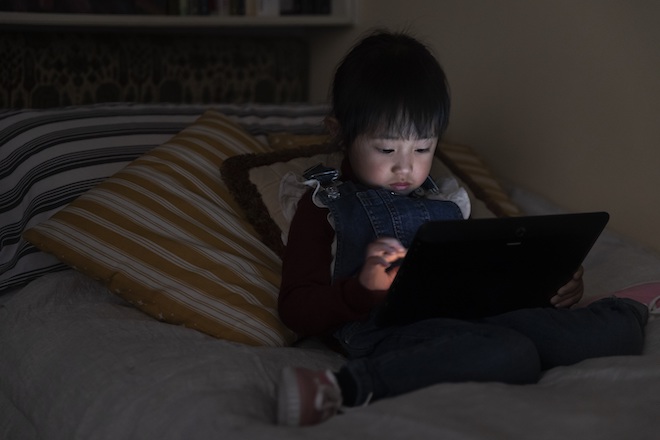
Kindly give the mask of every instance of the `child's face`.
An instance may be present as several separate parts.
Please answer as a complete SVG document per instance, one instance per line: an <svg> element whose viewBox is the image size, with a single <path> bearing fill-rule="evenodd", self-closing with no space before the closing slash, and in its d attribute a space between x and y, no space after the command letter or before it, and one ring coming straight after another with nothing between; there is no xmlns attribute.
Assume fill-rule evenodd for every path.
<svg viewBox="0 0 660 440"><path fill-rule="evenodd" d="M372 187L383 188L403 195L407 195L422 185L430 171L438 138L409 139L377 137L360 135L353 143L348 150L348 156L353 170L357 177L365 184Z"/></svg>

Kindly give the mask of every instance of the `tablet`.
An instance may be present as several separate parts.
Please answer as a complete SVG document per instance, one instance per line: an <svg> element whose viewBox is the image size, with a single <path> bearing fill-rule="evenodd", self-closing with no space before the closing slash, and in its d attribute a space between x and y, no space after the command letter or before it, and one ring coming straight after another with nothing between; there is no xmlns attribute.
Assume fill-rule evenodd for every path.
<svg viewBox="0 0 660 440"><path fill-rule="evenodd" d="M442 317L464 319L477 319L522 308L547 307L559 288L567 283L579 267L609 220L607 212L584 213L427 222L419 228L392 284L385 303L379 312L378 321L384 325L398 325L429 318Z"/></svg>

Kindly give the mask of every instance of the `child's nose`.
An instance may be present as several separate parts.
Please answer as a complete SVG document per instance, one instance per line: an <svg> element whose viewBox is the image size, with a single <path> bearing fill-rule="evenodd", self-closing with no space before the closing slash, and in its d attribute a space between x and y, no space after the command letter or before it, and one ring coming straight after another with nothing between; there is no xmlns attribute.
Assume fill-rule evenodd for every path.
<svg viewBox="0 0 660 440"><path fill-rule="evenodd" d="M397 159L393 166L393 171L396 173L407 173L411 171L412 169L412 162L409 158L404 156L404 157L397 158Z"/></svg>

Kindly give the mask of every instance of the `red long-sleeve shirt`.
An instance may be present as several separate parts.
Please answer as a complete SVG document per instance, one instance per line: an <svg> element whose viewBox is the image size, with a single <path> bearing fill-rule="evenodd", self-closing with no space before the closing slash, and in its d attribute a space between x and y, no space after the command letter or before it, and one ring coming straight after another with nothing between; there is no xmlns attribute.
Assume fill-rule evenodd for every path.
<svg viewBox="0 0 660 440"><path fill-rule="evenodd" d="M372 308L383 300L383 292L370 290L363 287L356 277L336 280L333 284L331 270L333 258L332 249L335 233L327 218L329 211L325 208L319 208L312 202L311 193L306 193L299 202L297 210L290 227L286 249L283 259L282 281L280 289L278 306L280 317L287 326L302 336L313 336L328 335L345 322L365 319Z"/></svg>

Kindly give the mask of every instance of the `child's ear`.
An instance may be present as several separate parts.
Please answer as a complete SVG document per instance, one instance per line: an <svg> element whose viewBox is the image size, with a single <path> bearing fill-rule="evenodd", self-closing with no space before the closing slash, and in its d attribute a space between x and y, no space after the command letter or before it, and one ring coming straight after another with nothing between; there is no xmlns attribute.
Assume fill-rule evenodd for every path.
<svg viewBox="0 0 660 440"><path fill-rule="evenodd" d="M324 124L325 126L332 138L336 139L339 135L340 131L340 126L338 121L335 117L331 116L327 116L324 120Z"/></svg>

